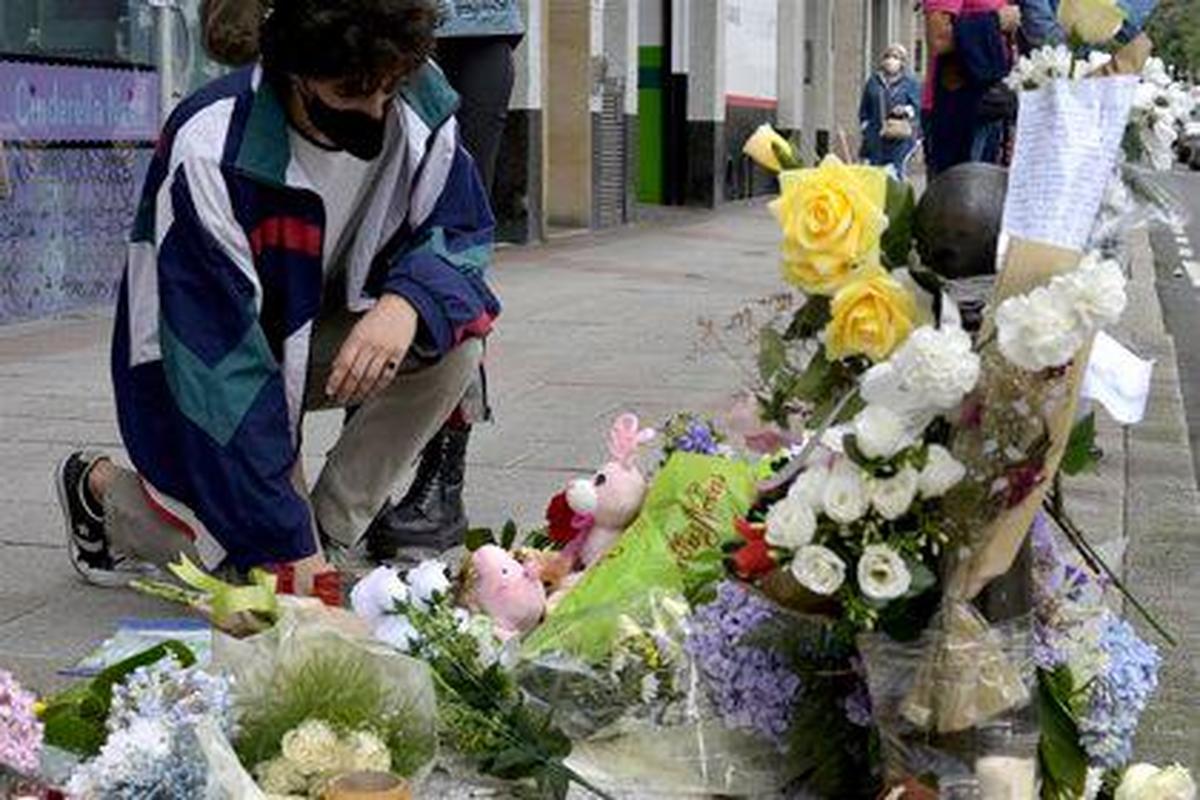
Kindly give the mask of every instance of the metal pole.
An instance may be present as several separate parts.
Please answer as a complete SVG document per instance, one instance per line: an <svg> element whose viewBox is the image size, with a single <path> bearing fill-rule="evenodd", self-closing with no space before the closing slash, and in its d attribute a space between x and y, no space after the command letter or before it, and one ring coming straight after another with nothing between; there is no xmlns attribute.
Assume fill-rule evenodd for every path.
<svg viewBox="0 0 1200 800"><path fill-rule="evenodd" d="M154 10L157 47L157 54L156 58L160 80L160 119L164 122L180 98L176 90L175 61L175 43L173 19L173 0L147 0Z"/></svg>

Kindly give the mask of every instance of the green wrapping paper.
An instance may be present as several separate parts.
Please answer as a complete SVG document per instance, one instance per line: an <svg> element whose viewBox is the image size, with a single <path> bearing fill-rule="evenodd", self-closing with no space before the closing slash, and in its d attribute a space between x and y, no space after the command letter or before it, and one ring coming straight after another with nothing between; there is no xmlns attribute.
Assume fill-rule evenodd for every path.
<svg viewBox="0 0 1200 800"><path fill-rule="evenodd" d="M735 521L746 514L754 502L756 471L750 464L721 458L679 452L670 459L652 484L640 515L601 562L595 564L523 643L523 652L528 658L552 651L570 654L592 662L603 660L617 636L622 618L645 619L652 611L654 599L665 594L683 596L692 603L707 601L724 573L722 546L736 538Z"/></svg>

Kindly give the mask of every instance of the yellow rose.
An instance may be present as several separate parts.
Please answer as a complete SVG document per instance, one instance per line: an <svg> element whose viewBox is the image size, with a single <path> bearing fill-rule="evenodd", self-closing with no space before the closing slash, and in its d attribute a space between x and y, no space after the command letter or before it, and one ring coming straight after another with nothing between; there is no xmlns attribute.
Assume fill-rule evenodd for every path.
<svg viewBox="0 0 1200 800"><path fill-rule="evenodd" d="M743 146L743 152L761 166L774 173L780 173L783 169L775 149L776 145L787 153L794 153L791 144L768 123L761 124Z"/></svg>
<svg viewBox="0 0 1200 800"><path fill-rule="evenodd" d="M834 297L831 304L831 320L824 332L827 357L836 360L856 355L864 355L877 363L885 359L911 334L919 310L912 292L881 268L876 268L868 275L842 288Z"/></svg>
<svg viewBox="0 0 1200 800"><path fill-rule="evenodd" d="M873 167L846 165L831 154L818 167L783 172L780 176L782 196L771 205L785 235L782 250L784 279L810 294L832 295L848 283L860 277L863 269L878 266L880 239L888 223L885 212L887 177L885 170Z"/></svg>
<svg viewBox="0 0 1200 800"><path fill-rule="evenodd" d="M1125 13L1117 4L1116 0L1062 0L1058 12L1058 19L1063 28L1089 44L1104 44L1113 39L1121 28L1125 20Z"/></svg>

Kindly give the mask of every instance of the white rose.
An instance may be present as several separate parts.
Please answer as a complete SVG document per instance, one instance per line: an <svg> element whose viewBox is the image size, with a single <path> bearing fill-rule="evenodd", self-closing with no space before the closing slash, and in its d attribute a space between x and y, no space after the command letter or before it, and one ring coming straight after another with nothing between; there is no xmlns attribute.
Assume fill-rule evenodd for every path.
<svg viewBox="0 0 1200 800"><path fill-rule="evenodd" d="M386 745L376 734L368 731L356 731L348 736L345 743L348 762L342 766L348 771L389 772L392 766L391 754Z"/></svg>
<svg viewBox="0 0 1200 800"><path fill-rule="evenodd" d="M857 578L860 589L867 598L878 601L888 601L901 597L909 590L911 583L911 575L904 561L896 552L886 545L877 544L867 546L857 565Z"/></svg>
<svg viewBox="0 0 1200 800"><path fill-rule="evenodd" d="M966 477L966 469L943 445L929 445L926 464L919 475L918 488L921 496L928 499L940 498Z"/></svg>
<svg viewBox="0 0 1200 800"><path fill-rule="evenodd" d="M1178 765L1160 769L1152 765L1143 763L1133 765L1126 770L1114 796L1115 800L1194 800L1197 792L1195 783L1187 769Z"/></svg>
<svg viewBox="0 0 1200 800"><path fill-rule="evenodd" d="M407 617L396 615L389 615L380 619L373 627L372 632L374 637L381 642L403 653L411 653L414 645L420 641L420 635Z"/></svg>
<svg viewBox="0 0 1200 800"><path fill-rule="evenodd" d="M299 772L306 775L313 775L337 770L340 751L338 737L328 724L320 720L307 720L298 727L285 734L281 741L281 750L283 757L294 765Z"/></svg>
<svg viewBox="0 0 1200 800"><path fill-rule="evenodd" d="M1076 270L1052 280L1052 288L1070 297L1073 310L1082 325L1090 329L1095 329L1116 323L1120 318L1127 304L1126 278L1118 262L1110 259L1102 260L1097 254L1093 253L1085 257Z"/></svg>
<svg viewBox="0 0 1200 800"><path fill-rule="evenodd" d="M810 543L816 530L817 521L813 508L806 503L793 499L789 496L771 507L766 518L767 531L765 539L769 545L790 550L794 550Z"/></svg>
<svg viewBox="0 0 1200 800"><path fill-rule="evenodd" d="M446 566L439 560L428 560L422 562L408 572L406 578L414 605L422 610L426 610L428 606L434 599L436 595L445 595L450 590L450 583L446 575Z"/></svg>
<svg viewBox="0 0 1200 800"><path fill-rule="evenodd" d="M869 405L858 414L853 422L853 430L859 451L869 458L891 458L912 443L912 439L903 418L889 408L876 404Z"/></svg>
<svg viewBox="0 0 1200 800"><path fill-rule="evenodd" d="M888 479L877 479L871 482L871 503L875 510L885 519L894 521L905 515L911 507L918 493L919 474L911 467L906 467L893 477Z"/></svg>
<svg viewBox="0 0 1200 800"><path fill-rule="evenodd" d="M817 545L808 545L798 549L790 566L792 574L801 585L818 595L827 596L834 594L843 584L845 579L846 564L836 553L825 547Z"/></svg>
<svg viewBox="0 0 1200 800"><path fill-rule="evenodd" d="M826 484L829 480L830 470L822 464L817 464L809 467L796 479L788 493L788 498L806 505L814 509L821 509L823 502L823 495Z"/></svg>
<svg viewBox="0 0 1200 800"><path fill-rule="evenodd" d="M864 474L858 466L848 459L842 458L831 471L822 496L822 503L825 514L836 522L843 524L850 524L860 519L868 510L870 497Z"/></svg>
<svg viewBox="0 0 1200 800"><path fill-rule="evenodd" d="M1035 372L1067 365L1084 344L1088 332L1080 323L1069 296L1046 287L1040 287L1027 294L1012 297L1002 302L996 313L999 346L1002 353L1010 362L1021 368Z"/></svg>
<svg viewBox="0 0 1200 800"><path fill-rule="evenodd" d="M350 594L351 607L357 615L372 624L384 616L394 612L397 603L405 603L408 598L408 589L393 568L380 566L356 583Z"/></svg>

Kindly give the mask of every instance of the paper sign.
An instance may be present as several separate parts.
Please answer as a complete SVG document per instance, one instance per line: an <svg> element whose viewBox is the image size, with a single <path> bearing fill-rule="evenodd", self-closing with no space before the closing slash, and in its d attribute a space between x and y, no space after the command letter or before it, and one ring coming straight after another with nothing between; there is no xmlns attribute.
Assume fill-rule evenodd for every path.
<svg viewBox="0 0 1200 800"><path fill-rule="evenodd" d="M1096 337L1082 387L1082 397L1100 402L1117 423L1125 425L1136 424L1144 418L1150 391L1151 378L1154 362L1141 359L1107 334L1101 332Z"/></svg>
<svg viewBox="0 0 1200 800"><path fill-rule="evenodd" d="M1108 181L1112 176L1138 81L1136 76L1120 76L1078 81L1060 80L1041 89L1021 93L1014 155L1009 180L1002 230L1012 236L1082 252L1095 223Z"/></svg>

